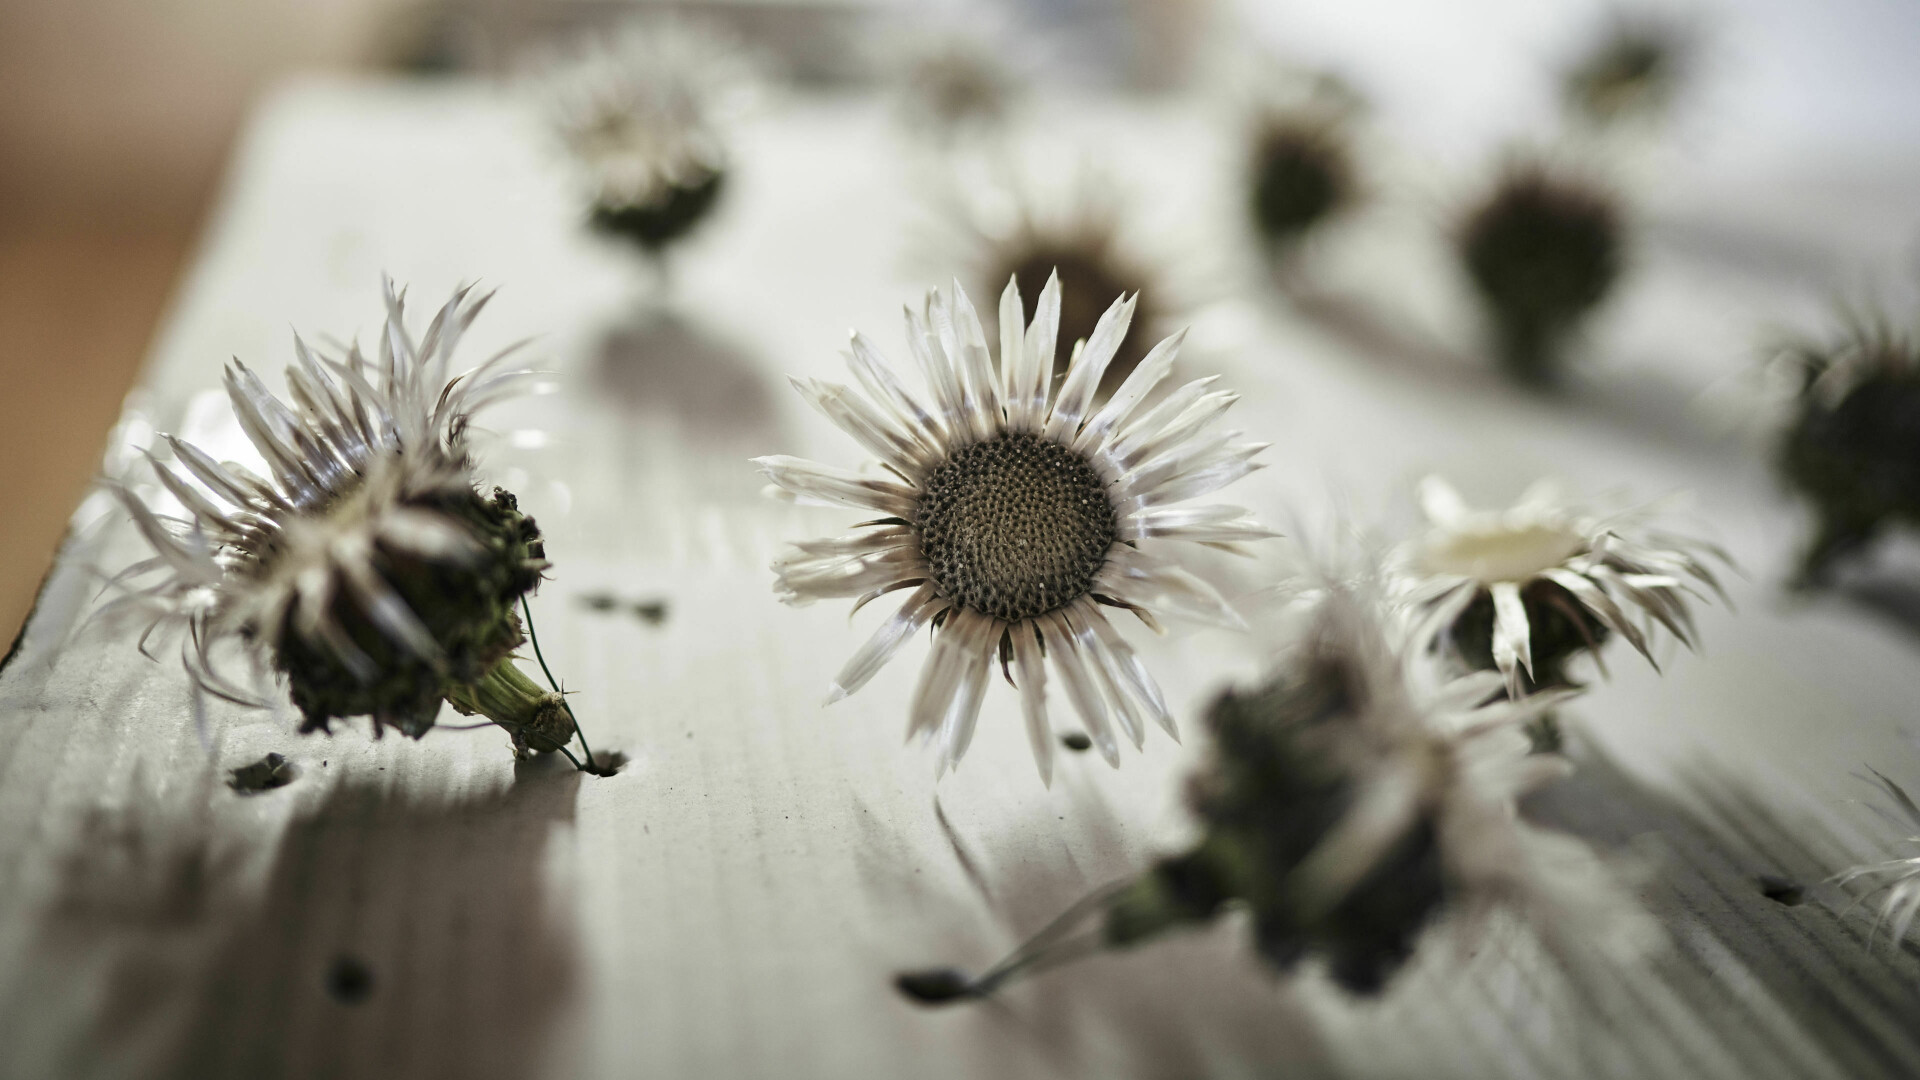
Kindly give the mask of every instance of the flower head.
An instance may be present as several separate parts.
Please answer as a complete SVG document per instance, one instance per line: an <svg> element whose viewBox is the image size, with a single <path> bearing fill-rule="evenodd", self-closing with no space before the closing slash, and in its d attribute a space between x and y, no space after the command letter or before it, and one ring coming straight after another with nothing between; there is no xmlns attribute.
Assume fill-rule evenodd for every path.
<svg viewBox="0 0 1920 1080"><path fill-rule="evenodd" d="M1414 607L1439 616L1430 622L1431 640L1449 649L1471 669L1498 670L1514 698L1528 689L1573 686L1563 667L1577 654L1590 653L1605 672L1599 649L1611 634L1619 634L1652 663L1648 639L1656 622L1691 649L1696 636L1689 605L1698 583L1725 597L1707 559L1730 562L1722 551L1703 541L1645 528L1636 512L1601 517L1562 501L1554 484L1538 483L1505 511L1471 511L1451 485L1434 476L1421 483L1421 504L1430 525L1426 535L1403 549L1401 561Z"/></svg>
<svg viewBox="0 0 1920 1080"><path fill-rule="evenodd" d="M1326 72L1302 73L1281 66L1278 72L1249 79L1250 206L1254 226L1272 255L1285 255L1310 232L1359 198L1352 133L1355 117L1365 109L1358 92L1336 76Z"/></svg>
<svg viewBox="0 0 1920 1080"><path fill-rule="evenodd" d="M1857 319L1835 340L1799 342L1787 352L1789 361L1798 369L1797 389L1776 459L1783 475L1817 509L1818 529L1802 560L1802 580L1819 581L1829 574L1835 561L1861 549L1888 525L1920 525L1920 342L1876 319Z"/></svg>
<svg viewBox="0 0 1920 1080"><path fill-rule="evenodd" d="M1210 426L1237 397L1210 389L1212 378L1191 382L1144 409L1145 396L1169 373L1183 335L1176 334L1156 346L1103 406L1095 407L1094 390L1113 361L1135 312L1131 297L1115 301L1071 361L1056 391L1051 379L1064 290L1055 275L1039 293L1036 316L1023 332L1018 283L1010 280L1000 299L1000 355L997 370L977 313L959 284L905 314L909 344L928 386L928 403L904 388L866 337L855 333L846 361L864 391L816 380L794 380L802 396L876 455L890 477L863 475L785 456L757 459L772 481L791 496L878 513L857 535L800 544L773 565L784 601L855 597L855 608L896 589L912 592L833 681L832 700L858 691L921 625L936 627L933 649L909 708L909 735L938 739L941 772L960 761L972 737L993 659L1019 690L1034 754L1043 779L1050 779L1053 741L1044 703L1048 664L1058 674L1097 748L1116 766L1119 748L1108 716L1139 747L1148 718L1175 732L1160 690L1101 609L1130 610L1153 627L1156 611L1175 611L1230 624L1238 621L1211 586L1140 546L1153 537L1223 544L1272 536L1236 506L1172 506L1220 487L1260 467L1252 460L1262 447Z"/></svg>
<svg viewBox="0 0 1920 1080"><path fill-rule="evenodd" d="M744 66L730 43L689 23L651 18L631 24L609 39L594 39L550 75L547 97L551 124L587 181L595 226L626 237L652 253L681 238L705 217L720 193L728 162L723 127L745 83Z"/></svg>
<svg viewBox="0 0 1920 1080"><path fill-rule="evenodd" d="M1499 909L1520 914L1558 956L1592 953L1614 962L1635 957L1657 940L1657 931L1603 861L1582 842L1528 825L1518 814L1517 799L1564 774L1568 764L1557 755L1533 753L1520 728L1573 691L1544 694L1517 702L1495 701L1498 677L1484 671L1448 681L1438 675L1401 607L1386 601L1376 571L1361 579L1325 580L1306 606L1306 630L1257 687L1223 694L1206 713L1213 743L1188 788L1202 836L1188 850L1161 859L1137 879L1092 895L977 979L948 968L904 974L895 984L915 1000L932 1005L983 996L1013 977L1096 949L1133 947L1173 930L1206 924L1233 907L1247 910L1259 954L1276 970L1289 971L1308 958L1323 960L1334 980L1354 994L1377 994L1413 952L1427 928L1446 916L1476 921Z"/></svg>
<svg viewBox="0 0 1920 1080"><path fill-rule="evenodd" d="M1484 672L1445 682L1434 676L1406 623L1370 581L1329 583L1312 609L1309 631L1261 685L1224 694L1206 714L1214 744L1191 784L1191 803L1205 833L1190 851L1167 858L1108 904L1104 933L1110 945L1131 945L1169 928L1211 919L1233 900L1247 906L1261 956L1281 971L1318 955L1336 981L1354 993L1376 993L1411 954L1424 929L1446 911L1475 915L1506 906L1527 915L1552 943L1632 950L1645 942L1644 918L1584 844L1528 826L1516 813L1517 798L1564 774L1567 763L1553 754L1534 754L1519 728L1569 692L1487 705L1496 677Z"/></svg>
<svg viewBox="0 0 1920 1080"><path fill-rule="evenodd" d="M1621 213L1613 199L1599 188L1557 175L1536 162L1510 166L1486 196L1468 215L1458 236L1459 258L1490 319L1497 356L1514 378L1537 385L1552 381L1557 357L1570 333L1612 290L1624 262L1625 232Z"/></svg>
<svg viewBox="0 0 1920 1080"><path fill-rule="evenodd" d="M386 287L388 318L375 360L355 347L329 357L295 337L295 362L285 373L293 404L281 402L237 359L226 369L226 389L239 425L267 464L267 479L169 435L174 464L151 463L183 517L116 488L154 554L113 579L123 593L102 614L145 620L141 648L159 631L184 628L183 662L199 690L249 705L265 704L216 668L213 653L222 642L234 642L283 675L305 731L326 731L333 720L363 715L417 739L433 726L443 699L506 725L521 749L556 750L572 737L575 724L559 695L534 685L515 669L509 654L525 640L516 608L547 567L539 529L503 488L481 493L466 438L473 413L517 390L534 372L509 365L517 346L450 378L454 348L490 297L459 289L418 339L406 327L403 295Z"/></svg>

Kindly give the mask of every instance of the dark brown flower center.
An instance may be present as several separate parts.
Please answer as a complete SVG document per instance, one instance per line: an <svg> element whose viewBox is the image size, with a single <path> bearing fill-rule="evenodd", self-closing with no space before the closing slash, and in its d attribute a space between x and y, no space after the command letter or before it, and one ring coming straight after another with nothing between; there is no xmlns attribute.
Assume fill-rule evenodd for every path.
<svg viewBox="0 0 1920 1080"><path fill-rule="evenodd" d="M958 450L928 475L914 523L936 587L945 598L979 612L1010 621L1033 618L1088 594L1116 536L1116 515L1100 478L1086 458L1057 443L1026 434L1005 434Z"/></svg>

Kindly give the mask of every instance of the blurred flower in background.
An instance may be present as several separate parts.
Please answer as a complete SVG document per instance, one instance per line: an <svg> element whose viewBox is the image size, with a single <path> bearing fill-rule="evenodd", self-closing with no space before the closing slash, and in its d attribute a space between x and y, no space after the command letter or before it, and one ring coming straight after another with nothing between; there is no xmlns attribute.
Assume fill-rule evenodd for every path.
<svg viewBox="0 0 1920 1080"><path fill-rule="evenodd" d="M544 82L546 101L554 130L577 166L590 206L590 221L596 229L631 242L654 261L706 219L720 195L731 161L725 129L736 120L750 93L749 63L737 43L717 31L690 21L657 17L629 22L610 34L584 37L573 55L553 61Z"/></svg>

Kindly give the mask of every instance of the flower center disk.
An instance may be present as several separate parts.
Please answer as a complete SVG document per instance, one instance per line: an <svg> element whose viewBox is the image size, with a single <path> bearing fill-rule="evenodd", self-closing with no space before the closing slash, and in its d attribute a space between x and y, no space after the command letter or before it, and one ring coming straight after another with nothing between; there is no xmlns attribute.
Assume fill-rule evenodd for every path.
<svg viewBox="0 0 1920 1080"><path fill-rule="evenodd" d="M1008 622L1036 617L1087 594L1116 537L1116 516L1101 479L1084 457L1057 443L1026 434L1007 434L956 450L927 476L914 524L936 587L946 599Z"/></svg>

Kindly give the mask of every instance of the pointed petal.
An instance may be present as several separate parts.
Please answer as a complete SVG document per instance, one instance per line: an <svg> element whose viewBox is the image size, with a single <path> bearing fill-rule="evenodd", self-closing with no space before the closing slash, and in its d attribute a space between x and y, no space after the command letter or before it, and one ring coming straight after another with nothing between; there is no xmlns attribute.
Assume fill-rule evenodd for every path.
<svg viewBox="0 0 1920 1080"><path fill-rule="evenodd" d="M944 602L938 602L932 585L924 585L915 591L894 615L888 618L847 662L833 680L827 700L828 704L841 700L859 690L878 673L904 643L940 609Z"/></svg>
<svg viewBox="0 0 1920 1080"><path fill-rule="evenodd" d="M1057 611L1040 616L1036 621L1044 638L1048 659L1061 675L1070 701L1086 726L1089 735L1104 759L1115 769L1119 764L1119 748L1109 723L1103 700L1077 649L1071 629Z"/></svg>
<svg viewBox="0 0 1920 1080"><path fill-rule="evenodd" d="M1022 623L1011 628L1015 664L1024 720L1032 751L1044 785L1050 787L1054 748L1054 737L1047 716L1045 699L1046 669L1037 638L1031 626Z"/></svg>
<svg viewBox="0 0 1920 1080"><path fill-rule="evenodd" d="M1490 588L1495 615L1492 637L1492 652L1496 665L1507 680L1509 695L1515 699L1523 696L1519 673L1523 667L1528 676L1532 675L1529 620L1517 585L1512 582L1496 582Z"/></svg>
<svg viewBox="0 0 1920 1080"><path fill-rule="evenodd" d="M1116 299L1100 319L1086 345L1075 357L1043 429L1044 437L1071 444L1090 408L1101 380L1128 330L1138 297L1124 296Z"/></svg>

